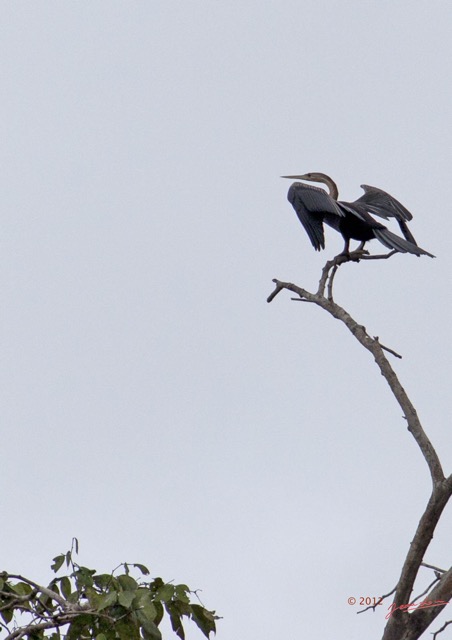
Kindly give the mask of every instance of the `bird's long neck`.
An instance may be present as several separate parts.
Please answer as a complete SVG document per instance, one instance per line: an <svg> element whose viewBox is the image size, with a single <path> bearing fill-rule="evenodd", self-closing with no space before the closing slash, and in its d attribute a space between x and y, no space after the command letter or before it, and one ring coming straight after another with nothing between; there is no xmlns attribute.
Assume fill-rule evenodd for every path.
<svg viewBox="0 0 452 640"><path fill-rule="evenodd" d="M329 194L333 199L337 200L339 195L338 190L338 188L335 182L330 177L323 173L321 182L322 182L327 186L329 190Z"/></svg>

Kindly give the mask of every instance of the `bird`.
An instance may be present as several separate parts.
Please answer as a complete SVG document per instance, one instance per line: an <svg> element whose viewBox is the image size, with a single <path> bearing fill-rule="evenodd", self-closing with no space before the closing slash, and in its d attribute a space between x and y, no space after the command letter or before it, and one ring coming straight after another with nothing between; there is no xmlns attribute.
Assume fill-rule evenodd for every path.
<svg viewBox="0 0 452 640"><path fill-rule="evenodd" d="M338 187L331 177L321 172L312 172L301 175L280 176L285 178L325 184L328 189L328 193L322 188L295 181L290 187L287 195L315 250L319 251L325 248L324 223L332 227L343 236L345 244L341 255L350 255L350 240L359 240L360 244L357 250L362 251L366 242L376 238L388 249L402 253L410 253L418 256L422 255L435 256L419 247L407 224L413 216L397 199L381 189L367 185L360 185L365 194L353 202L338 201ZM372 214L384 219L394 218L398 222L403 238L393 233L384 225L374 219Z"/></svg>

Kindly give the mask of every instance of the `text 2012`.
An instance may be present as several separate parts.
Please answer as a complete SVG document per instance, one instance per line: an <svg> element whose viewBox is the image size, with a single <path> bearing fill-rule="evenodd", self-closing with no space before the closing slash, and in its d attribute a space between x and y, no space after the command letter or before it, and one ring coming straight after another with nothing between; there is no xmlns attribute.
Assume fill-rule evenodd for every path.
<svg viewBox="0 0 452 640"><path fill-rule="evenodd" d="M359 597L357 598L353 597L349 597L347 602L351 605L355 605L357 602L361 606L367 605L368 606L376 606L381 605L383 601L383 597Z"/></svg>

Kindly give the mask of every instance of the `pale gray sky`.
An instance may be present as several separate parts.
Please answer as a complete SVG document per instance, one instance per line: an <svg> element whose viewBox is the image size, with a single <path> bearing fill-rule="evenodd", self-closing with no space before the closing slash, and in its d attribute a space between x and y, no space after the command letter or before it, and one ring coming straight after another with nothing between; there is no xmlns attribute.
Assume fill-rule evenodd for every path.
<svg viewBox="0 0 452 640"><path fill-rule="evenodd" d="M362 182L381 187L399 199L414 213L413 234L437 260L401 255L387 261L345 266L337 279L336 298L374 334L405 357L394 363L448 472L451 468L450 407L450 169L452 162L451 99L451 1L242 1L54 2L3 2L0 8L1 138L1 329L2 521L0 567L47 580L49 560L79 537L82 563L105 572L123 560L146 563L154 574L203 589L203 602L225 618L218 623L219 640L293 638L359 640L380 635L386 609L358 616L347 597L377 596L393 587L430 489L427 469L376 366L338 323L311 306L291 303L287 294L266 305L274 276L314 289L324 261L342 249L341 237L327 231L327 251L317 255L285 197L289 183L279 175L323 170L336 178L343 200L358 198ZM448 567L451 518L448 512L425 560ZM194 628L188 638L201 638Z"/></svg>

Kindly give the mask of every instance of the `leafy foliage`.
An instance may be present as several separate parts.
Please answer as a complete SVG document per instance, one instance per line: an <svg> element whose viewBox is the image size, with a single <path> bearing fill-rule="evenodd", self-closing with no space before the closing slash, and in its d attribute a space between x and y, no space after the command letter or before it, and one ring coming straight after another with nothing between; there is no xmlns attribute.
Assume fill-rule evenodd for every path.
<svg viewBox="0 0 452 640"><path fill-rule="evenodd" d="M64 640L162 640L162 635L159 626L166 611L174 633L182 640L186 638L183 624L188 619L193 620L206 638L217 630L215 622L218 618L213 611L209 611L200 603L192 603L190 599L194 593L184 584L165 583L159 576L151 580L147 577L150 573L145 565L136 563L122 563L109 574L99 574L94 570L75 563L74 555L78 553L78 541L74 539L72 550L54 557L51 569L57 574L65 564L70 573L54 578L46 588L25 577L4 572L0 572L0 640Z"/></svg>

